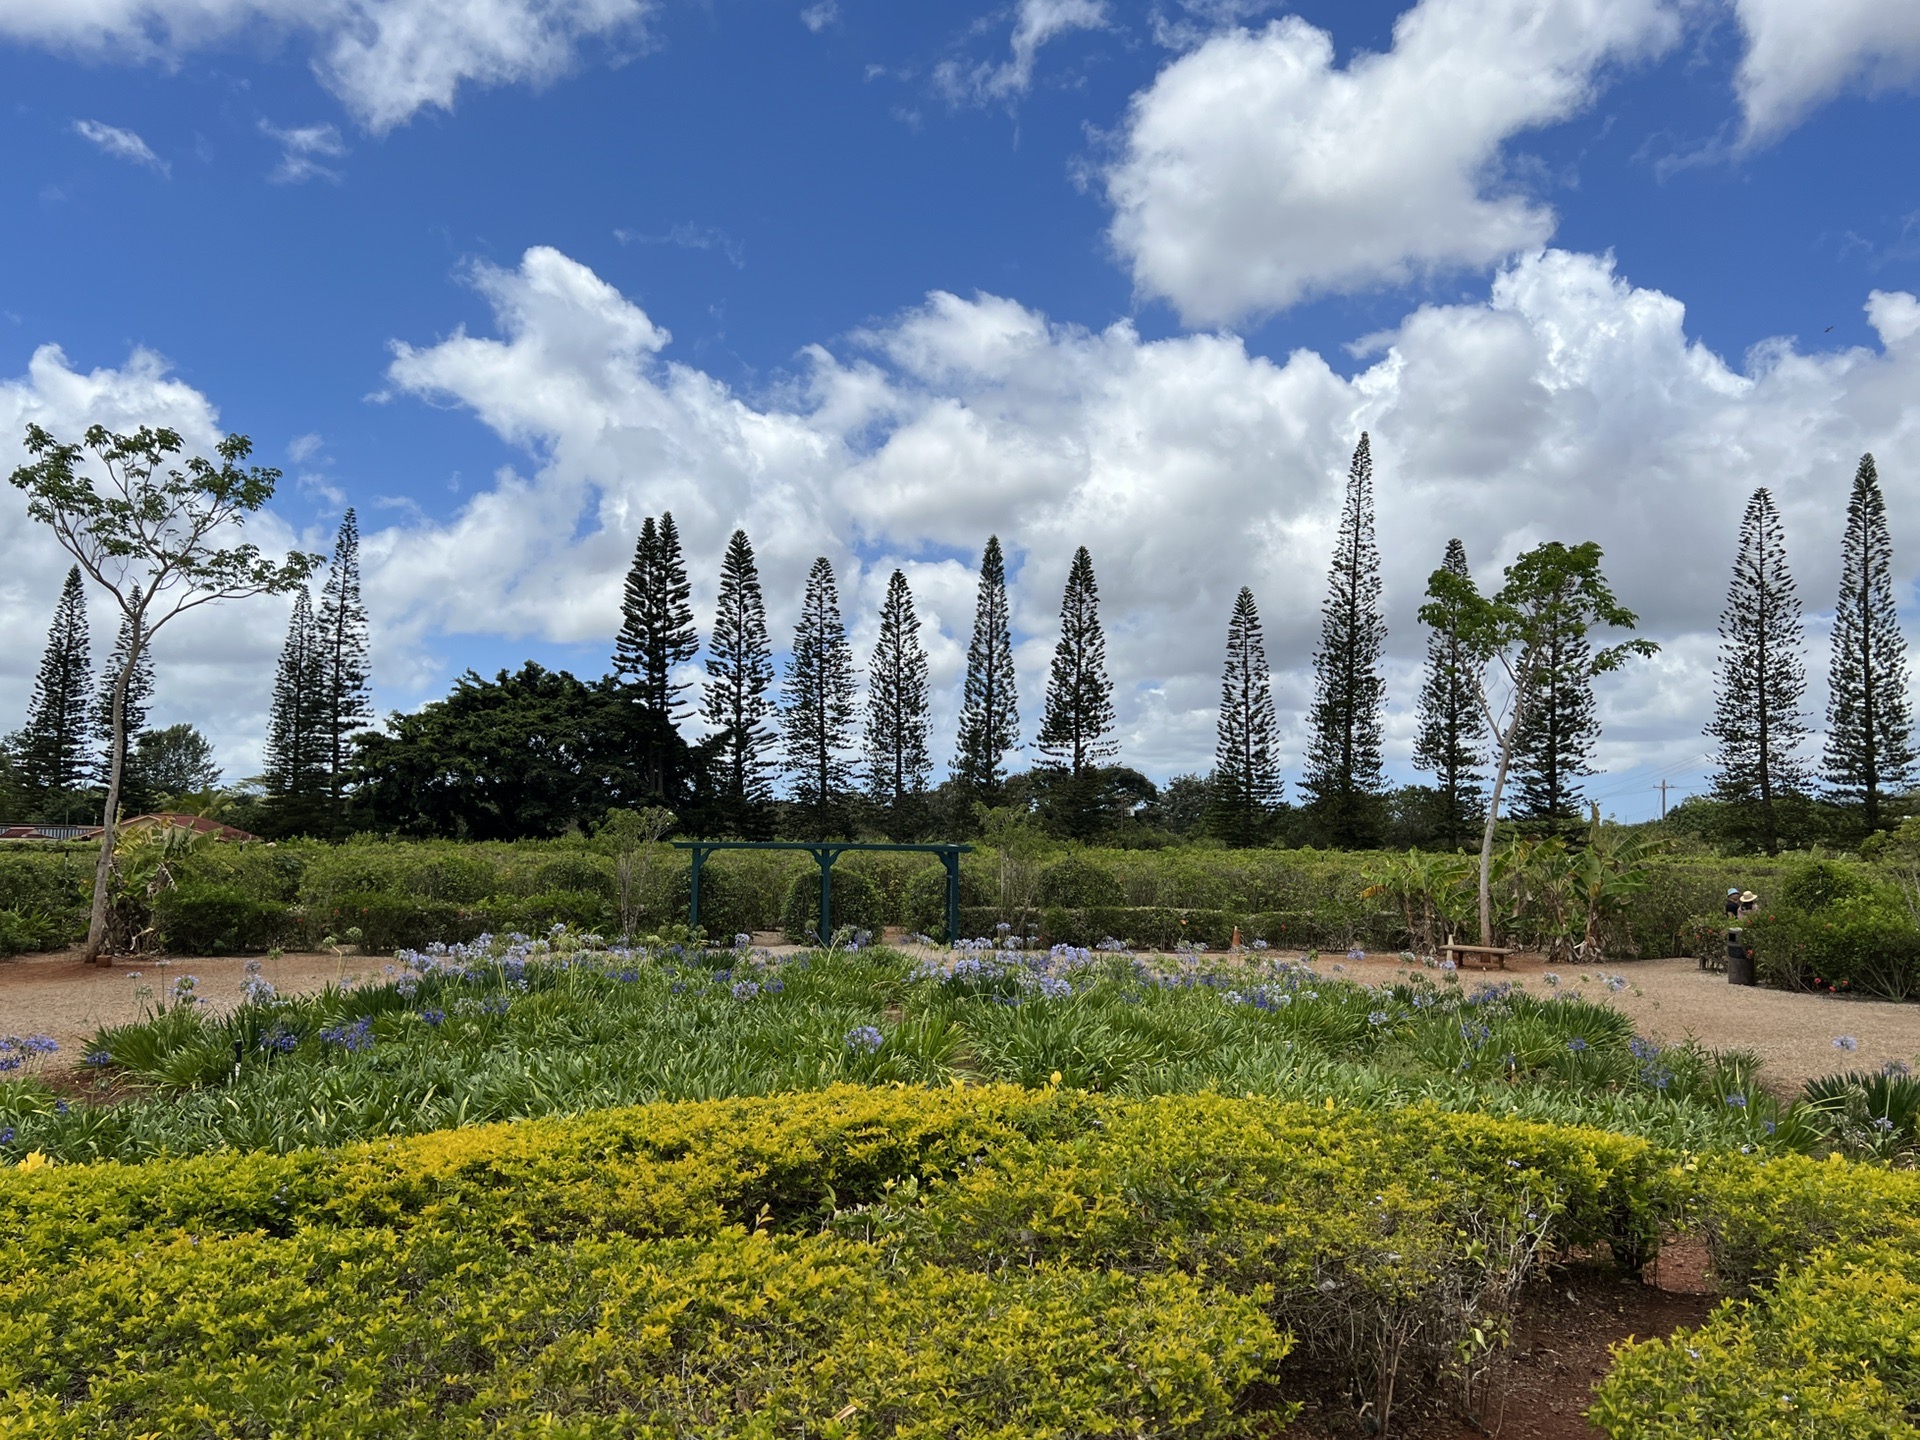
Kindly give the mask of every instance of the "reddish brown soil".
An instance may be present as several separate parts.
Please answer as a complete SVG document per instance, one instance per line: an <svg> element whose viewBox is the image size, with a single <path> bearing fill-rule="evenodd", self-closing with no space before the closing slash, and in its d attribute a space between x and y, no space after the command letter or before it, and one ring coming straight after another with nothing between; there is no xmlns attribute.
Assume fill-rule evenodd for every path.
<svg viewBox="0 0 1920 1440"><path fill-rule="evenodd" d="M1612 1347L1629 1338L1653 1338L1702 1322L1717 1301L1704 1282L1704 1253L1695 1243L1670 1247L1649 1271L1651 1284L1627 1278L1605 1263L1569 1265L1542 1277L1524 1294L1509 1354L1468 1414L1455 1395L1396 1405L1387 1434L1397 1440L1464 1440L1491 1435L1506 1440L1605 1440L1604 1433L1584 1420L1593 1385L1608 1371ZM1282 1432L1286 1440L1363 1440L1379 1434L1334 1385L1310 1401L1301 1418Z"/></svg>

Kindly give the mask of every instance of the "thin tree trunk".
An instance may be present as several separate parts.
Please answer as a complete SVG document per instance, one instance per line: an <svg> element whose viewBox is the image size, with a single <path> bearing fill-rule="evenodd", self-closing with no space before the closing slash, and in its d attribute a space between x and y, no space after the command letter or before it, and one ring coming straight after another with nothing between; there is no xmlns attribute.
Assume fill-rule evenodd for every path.
<svg viewBox="0 0 1920 1440"><path fill-rule="evenodd" d="M110 759L108 788L103 811L100 851L97 860L89 928L82 955L84 963L95 963L106 945L118 810L125 762L125 703L133 669L137 665L143 645L141 628L137 617L130 628L128 655L116 680L110 719Z"/></svg>

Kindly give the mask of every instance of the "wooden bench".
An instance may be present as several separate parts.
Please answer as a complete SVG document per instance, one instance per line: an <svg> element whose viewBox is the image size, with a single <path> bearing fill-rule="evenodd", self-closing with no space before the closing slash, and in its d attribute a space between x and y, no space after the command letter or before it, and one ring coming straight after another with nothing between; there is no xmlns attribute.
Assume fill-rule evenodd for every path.
<svg viewBox="0 0 1920 1440"><path fill-rule="evenodd" d="M1459 966L1484 969L1505 969L1507 956L1514 952L1509 948L1449 943L1443 946L1444 957Z"/></svg>

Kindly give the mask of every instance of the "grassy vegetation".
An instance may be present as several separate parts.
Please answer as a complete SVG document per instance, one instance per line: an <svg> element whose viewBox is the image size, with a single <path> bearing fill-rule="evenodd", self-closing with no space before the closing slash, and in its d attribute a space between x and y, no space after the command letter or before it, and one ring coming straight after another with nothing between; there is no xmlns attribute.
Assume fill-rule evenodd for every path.
<svg viewBox="0 0 1920 1440"><path fill-rule="evenodd" d="M1423 1099L1457 1110L1606 1126L1681 1148L1805 1145L1817 1138L1755 1082L1753 1057L1648 1045L1616 1010L1570 997L1543 998L1414 964L1394 983L1373 988L1256 954L1241 963L1195 955L1162 962L1084 950L1021 953L963 950L926 963L885 948L807 952L781 960L764 951L670 946L607 949L563 930L543 941L504 940L403 957L381 983L299 997L258 995L222 1018L188 995L162 997L149 1020L103 1031L87 1058L103 1085L129 1096L114 1105L66 1104L32 1084L0 1089L0 1123L15 1132L0 1157L37 1148L58 1159L133 1158L225 1148L276 1150L641 1102L771 1094L845 1083L1057 1085L1134 1096L1202 1092L1341 1099L1384 1109Z"/></svg>
<svg viewBox="0 0 1920 1440"><path fill-rule="evenodd" d="M234 1012L216 1016L184 976L163 988L146 1019L100 1032L78 1080L51 1086L30 1053L0 1097L0 1434L38 1437L176 1434L683 1436L1225 1436L1269 1433L1309 1394L1340 1386L1381 1430L1413 1396L1485 1394L1526 1281L1544 1258L1602 1254L1635 1271L1674 1225L1699 1226L1738 1297L1696 1332L1625 1348L1593 1414L1615 1440L1911 1434L1920 1289L1920 1178L1900 1169L1920 1147L1920 1089L1903 1076L1838 1077L1789 1108L1754 1084L1752 1057L1650 1046L1617 1011L1560 993L1537 996L1416 962L1374 987L1273 958L963 947L926 960L880 946L794 954L662 942L614 947L565 927L401 956L372 983L281 997L264 961Z"/></svg>

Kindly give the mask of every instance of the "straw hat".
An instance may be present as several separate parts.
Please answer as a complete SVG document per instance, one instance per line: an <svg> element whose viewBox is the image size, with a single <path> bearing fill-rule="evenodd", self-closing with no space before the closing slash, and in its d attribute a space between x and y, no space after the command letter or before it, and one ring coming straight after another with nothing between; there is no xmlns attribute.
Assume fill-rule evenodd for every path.
<svg viewBox="0 0 1920 1440"><path fill-rule="evenodd" d="M1753 903L1757 901L1758 897L1755 892L1749 890L1741 892L1739 898L1742 903Z"/></svg>

